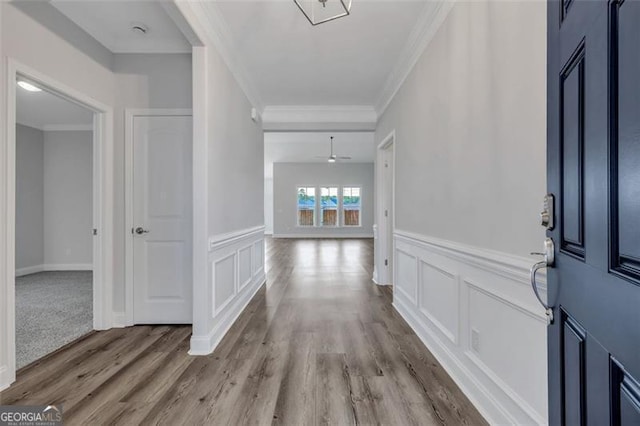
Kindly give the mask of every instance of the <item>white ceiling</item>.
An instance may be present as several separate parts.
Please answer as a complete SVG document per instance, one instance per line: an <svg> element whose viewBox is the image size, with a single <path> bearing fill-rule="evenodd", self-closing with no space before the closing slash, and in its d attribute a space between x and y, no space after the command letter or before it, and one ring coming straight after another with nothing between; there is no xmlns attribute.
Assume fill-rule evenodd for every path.
<svg viewBox="0 0 640 426"><path fill-rule="evenodd" d="M371 163L375 161L374 132L336 132L332 133L324 132L268 132L264 134L265 142L265 178L273 179L273 163L283 162L325 163L330 153L330 136L334 136L334 154L338 156L350 156L353 160L345 160L344 163Z"/></svg>
<svg viewBox="0 0 640 426"><path fill-rule="evenodd" d="M184 53L191 52L191 46L165 10L161 1L114 1L98 0L94 1L68 0L51 0L52 5L87 32L108 49L115 53ZM144 36L131 30L133 25L143 23L149 29Z"/></svg>
<svg viewBox="0 0 640 426"><path fill-rule="evenodd" d="M208 4L221 18L225 27L219 32L226 34L228 47L246 71L248 78L255 87L264 105L374 105L396 65L402 59L403 49L411 42L411 38L425 11L427 2L423 0L353 0L352 12L350 16L314 27L310 25L292 1L272 0L253 1L221 0Z"/></svg>
<svg viewBox="0 0 640 426"><path fill-rule="evenodd" d="M252 101L261 110L266 106L373 106L379 114L410 69L437 18L442 0L353 0L351 15L316 27L311 26L292 0L210 0L193 3L213 34L220 51ZM163 0L50 0L55 7L113 52L118 53L166 53L191 52L191 46L172 18L171 4ZM149 30L146 35L138 35L130 29L136 23L143 23Z"/></svg>
<svg viewBox="0 0 640 426"><path fill-rule="evenodd" d="M16 89L16 119L17 123L43 130L78 129L91 128L93 121L93 112L64 99L45 91L37 92L29 92L17 86Z"/></svg>

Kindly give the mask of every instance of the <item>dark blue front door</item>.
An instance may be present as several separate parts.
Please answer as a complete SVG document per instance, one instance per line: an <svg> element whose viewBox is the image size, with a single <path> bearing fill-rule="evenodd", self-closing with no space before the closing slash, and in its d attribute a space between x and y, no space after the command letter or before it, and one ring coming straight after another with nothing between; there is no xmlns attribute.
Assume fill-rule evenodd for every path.
<svg viewBox="0 0 640 426"><path fill-rule="evenodd" d="M550 425L640 425L640 1L561 0L548 2L548 189L556 198L556 227L547 234L555 242L555 266L548 269L548 297L554 308L554 321L548 332Z"/></svg>

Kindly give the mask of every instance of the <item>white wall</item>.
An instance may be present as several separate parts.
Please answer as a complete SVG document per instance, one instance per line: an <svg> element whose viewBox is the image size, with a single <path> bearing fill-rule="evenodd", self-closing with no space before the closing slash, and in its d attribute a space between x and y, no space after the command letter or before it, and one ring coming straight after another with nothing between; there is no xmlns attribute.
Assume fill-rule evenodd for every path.
<svg viewBox="0 0 640 426"><path fill-rule="evenodd" d="M350 163L274 163L273 197L274 237L373 237L374 200L374 168L373 163ZM350 227L324 228L320 226L310 227L297 227L297 190L298 186L309 186L319 188L323 186L331 186L338 187L340 192L345 187L361 187L361 198L362 206L360 227Z"/></svg>
<svg viewBox="0 0 640 426"><path fill-rule="evenodd" d="M264 147L261 123L251 120L252 103L231 70L233 62L219 41L215 26L208 18L207 3L179 2L177 6L203 45L194 48L194 206L194 227L197 231L194 235L194 320L190 354L210 354L240 313L265 280L264 265L264 215L262 204L264 197ZM258 200L258 209L250 204L246 200ZM203 239L202 231L207 233L207 240Z"/></svg>
<svg viewBox="0 0 640 426"><path fill-rule="evenodd" d="M47 270L90 270L92 266L93 190L92 186L93 174L92 131L43 131L17 124L16 143L16 276Z"/></svg>
<svg viewBox="0 0 640 426"><path fill-rule="evenodd" d="M209 91L209 124L210 128L209 151L209 235L213 236L258 226L264 226L264 215L261 208L252 208L247 204L247 200L262 200L264 192L264 153L263 132L260 124L252 121L250 114L252 106L221 57L215 50L211 49L208 53Z"/></svg>
<svg viewBox="0 0 640 426"><path fill-rule="evenodd" d="M15 266L17 273L34 271L44 263L44 134L41 130L17 124L16 129L16 249Z"/></svg>
<svg viewBox="0 0 640 426"><path fill-rule="evenodd" d="M262 129L260 123L252 122L250 114L252 105L222 58L214 48L208 47L207 57L208 89L207 96L209 104L208 117L209 128L208 159L208 232L210 243L208 278L210 296L206 307L208 328L204 351L198 337L194 335L192 346L194 352L208 353L212 350L264 280L264 215L262 205L264 197L264 149ZM224 243L232 236L234 243Z"/></svg>
<svg viewBox="0 0 640 426"><path fill-rule="evenodd" d="M545 423L547 416L546 383L546 336L543 309L536 303L527 283L528 253L541 247L544 236L537 217L545 191L546 101L546 5L542 2L457 2L381 118L375 135L378 144L395 129L396 168L395 305L491 423ZM478 348L471 347L471 330L478 331Z"/></svg>
<svg viewBox="0 0 640 426"><path fill-rule="evenodd" d="M45 131L44 137L44 269L87 270L92 269L93 255L93 131Z"/></svg>
<svg viewBox="0 0 640 426"><path fill-rule="evenodd" d="M546 138L546 27L545 6L537 2L462 2L457 4L380 120L376 132L378 143L395 128L397 137L396 210L396 225L400 229L524 256L541 245L544 233L536 222L545 190ZM429 210L429 220L415 213L415 206Z"/></svg>

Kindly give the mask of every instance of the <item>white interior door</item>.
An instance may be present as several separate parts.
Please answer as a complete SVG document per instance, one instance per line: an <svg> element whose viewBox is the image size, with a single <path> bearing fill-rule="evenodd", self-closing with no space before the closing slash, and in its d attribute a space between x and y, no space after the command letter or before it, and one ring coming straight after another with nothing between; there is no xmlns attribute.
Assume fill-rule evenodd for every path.
<svg viewBox="0 0 640 426"><path fill-rule="evenodd" d="M192 323L192 118L188 116L135 116L133 120L133 300L133 319L135 324L167 324Z"/></svg>

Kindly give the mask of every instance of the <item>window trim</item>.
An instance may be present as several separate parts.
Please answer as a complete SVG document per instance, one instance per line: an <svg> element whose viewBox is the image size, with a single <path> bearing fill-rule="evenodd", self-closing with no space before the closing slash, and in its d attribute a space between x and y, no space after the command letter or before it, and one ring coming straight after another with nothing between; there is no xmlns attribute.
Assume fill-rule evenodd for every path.
<svg viewBox="0 0 640 426"><path fill-rule="evenodd" d="M341 213L342 198L340 195L341 191L341 187L338 185L320 185L318 188L320 195L318 199L318 214L319 218L318 225L319 228L326 228L333 229L342 227L340 219ZM336 221L336 225L325 225L322 222L322 189L325 188L330 189L335 188L337 191Z"/></svg>
<svg viewBox="0 0 640 426"><path fill-rule="evenodd" d="M341 215L344 223L343 223L342 227L349 228L349 229L356 228L363 228L363 190L362 185L343 185L341 188L340 200L341 210ZM344 188L358 188L360 192L359 215L359 221L358 225L347 225L344 219L344 212L346 211L344 208Z"/></svg>
<svg viewBox="0 0 640 426"><path fill-rule="evenodd" d="M318 227L317 222L317 218L318 202L319 200L317 194L319 188L314 185L296 185L295 190L295 195L296 217L296 227L304 229L314 228ZM298 206L298 193L301 188L309 189L313 188L315 192L314 198L315 198L314 202L313 215L313 225L300 225L300 218L299 214L300 210Z"/></svg>

